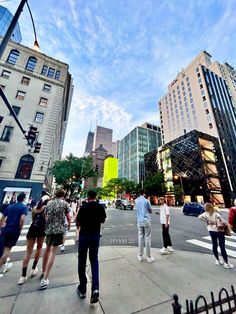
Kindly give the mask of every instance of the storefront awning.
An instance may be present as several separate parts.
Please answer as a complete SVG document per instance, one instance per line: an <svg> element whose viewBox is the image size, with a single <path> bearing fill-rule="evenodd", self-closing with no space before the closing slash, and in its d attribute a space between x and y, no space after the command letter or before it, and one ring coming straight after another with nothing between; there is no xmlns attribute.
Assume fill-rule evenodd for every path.
<svg viewBox="0 0 236 314"><path fill-rule="evenodd" d="M31 188L27 188L21 187L23 188L15 187L5 187L4 190L4 192L22 192L29 193L31 192Z"/></svg>

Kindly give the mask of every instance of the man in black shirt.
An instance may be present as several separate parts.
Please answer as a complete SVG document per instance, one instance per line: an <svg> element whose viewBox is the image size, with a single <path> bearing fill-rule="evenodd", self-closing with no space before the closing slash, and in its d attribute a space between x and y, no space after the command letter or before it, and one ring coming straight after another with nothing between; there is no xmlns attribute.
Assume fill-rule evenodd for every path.
<svg viewBox="0 0 236 314"><path fill-rule="evenodd" d="M79 211L77 217L76 221L76 225L80 228L79 236L78 257L78 268L79 280L80 282L77 288L77 292L81 298L86 298L86 287L87 283L86 272L86 267L87 253L89 249L89 256L91 267L92 277L91 298L90 303L97 303L99 296L99 274L98 253L100 237L100 233L101 223L105 223L106 215L104 207L100 204L96 202L96 192L92 190L88 192L88 203L82 206Z"/></svg>

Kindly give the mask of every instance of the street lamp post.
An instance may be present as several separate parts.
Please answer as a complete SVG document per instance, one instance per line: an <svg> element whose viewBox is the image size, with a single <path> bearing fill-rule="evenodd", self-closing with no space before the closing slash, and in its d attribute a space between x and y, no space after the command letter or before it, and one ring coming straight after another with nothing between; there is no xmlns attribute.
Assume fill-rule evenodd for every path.
<svg viewBox="0 0 236 314"><path fill-rule="evenodd" d="M181 192L181 196L183 203L184 201L184 194L185 196L184 191L183 182L183 178L186 178L187 176L187 174L185 173L180 173L175 175L174 174L174 179L178 179L179 178L180 180Z"/></svg>
<svg viewBox="0 0 236 314"><path fill-rule="evenodd" d="M21 0L21 1L15 14L12 19L12 20L4 37L0 45L0 59L1 59L8 43L13 32L15 28L21 13L23 10L25 4L27 4L30 14L31 19L33 26L35 38L34 48L39 49L39 47L36 35L35 27L31 11L27 2L27 0ZM20 122L16 114L6 96L1 86L0 87L0 96L8 109L19 127L24 136L27 141L28 145L32 148L34 147L32 143L29 140L26 134L26 132Z"/></svg>

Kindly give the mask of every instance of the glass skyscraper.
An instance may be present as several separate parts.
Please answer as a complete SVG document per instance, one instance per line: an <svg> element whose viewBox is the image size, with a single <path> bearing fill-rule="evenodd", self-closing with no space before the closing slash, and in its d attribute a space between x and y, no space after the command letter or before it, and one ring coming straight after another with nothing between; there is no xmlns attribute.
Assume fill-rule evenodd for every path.
<svg viewBox="0 0 236 314"><path fill-rule="evenodd" d="M9 26L12 20L13 16L10 11L6 8L0 5L0 36L3 37L4 37ZM19 23L18 22L11 36L11 40L17 43L21 43L22 39Z"/></svg>
<svg viewBox="0 0 236 314"><path fill-rule="evenodd" d="M160 127L147 123L146 122L143 126L135 128L126 136L120 141L118 158L119 160L119 177L123 177L134 181L138 183L144 180L144 155L149 152L155 149L161 145L161 138Z"/></svg>

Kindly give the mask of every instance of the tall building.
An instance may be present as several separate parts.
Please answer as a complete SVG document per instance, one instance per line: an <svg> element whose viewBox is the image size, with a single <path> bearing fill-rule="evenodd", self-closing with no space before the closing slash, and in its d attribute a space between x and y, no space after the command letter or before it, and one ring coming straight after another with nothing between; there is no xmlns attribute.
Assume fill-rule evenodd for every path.
<svg viewBox="0 0 236 314"><path fill-rule="evenodd" d="M84 156L87 156L92 152L93 148L94 136L94 132L89 131L87 138L86 145L85 149Z"/></svg>
<svg viewBox="0 0 236 314"><path fill-rule="evenodd" d="M40 153L36 154L29 147L14 119L1 99L0 100L0 110L1 114L4 118L0 126L0 203L6 196L23 191L34 198L38 198L41 192L42 186L50 188L52 180L49 169L53 162L61 157L70 108L73 91L73 81L69 71L69 66L40 52L34 50L14 42L10 41L0 62L0 83L12 107L25 130L29 130L30 124L37 128L37 141L42 143Z"/></svg>
<svg viewBox="0 0 236 314"><path fill-rule="evenodd" d="M143 124L145 125L139 126L134 129L120 141L118 159L119 157L119 177L123 177L134 181L138 183L144 179L144 155L149 152L161 145L160 127L147 123Z"/></svg>
<svg viewBox="0 0 236 314"><path fill-rule="evenodd" d="M119 145L120 141L118 139L116 142L112 142L112 155L116 158L118 158Z"/></svg>
<svg viewBox="0 0 236 314"><path fill-rule="evenodd" d="M97 126L95 132L94 136L93 149L94 150L100 146L101 144L103 148L106 149L108 154L112 154L112 138L113 130L111 129L99 126Z"/></svg>
<svg viewBox="0 0 236 314"><path fill-rule="evenodd" d="M3 37L5 36L6 32L7 31L12 20L13 16L9 10L3 6L0 5L0 36ZM17 43L21 43L22 39L19 23L17 21L17 24L11 36L11 40Z"/></svg>
<svg viewBox="0 0 236 314"><path fill-rule="evenodd" d="M195 129L218 138L224 161L226 174L227 174L232 194L236 191L236 120L235 91L236 77L235 70L227 64L221 65L220 63L211 61L211 55L204 50L183 70L176 77L168 86L168 92L159 102L161 124L162 140L163 144L167 143L192 130Z"/></svg>

